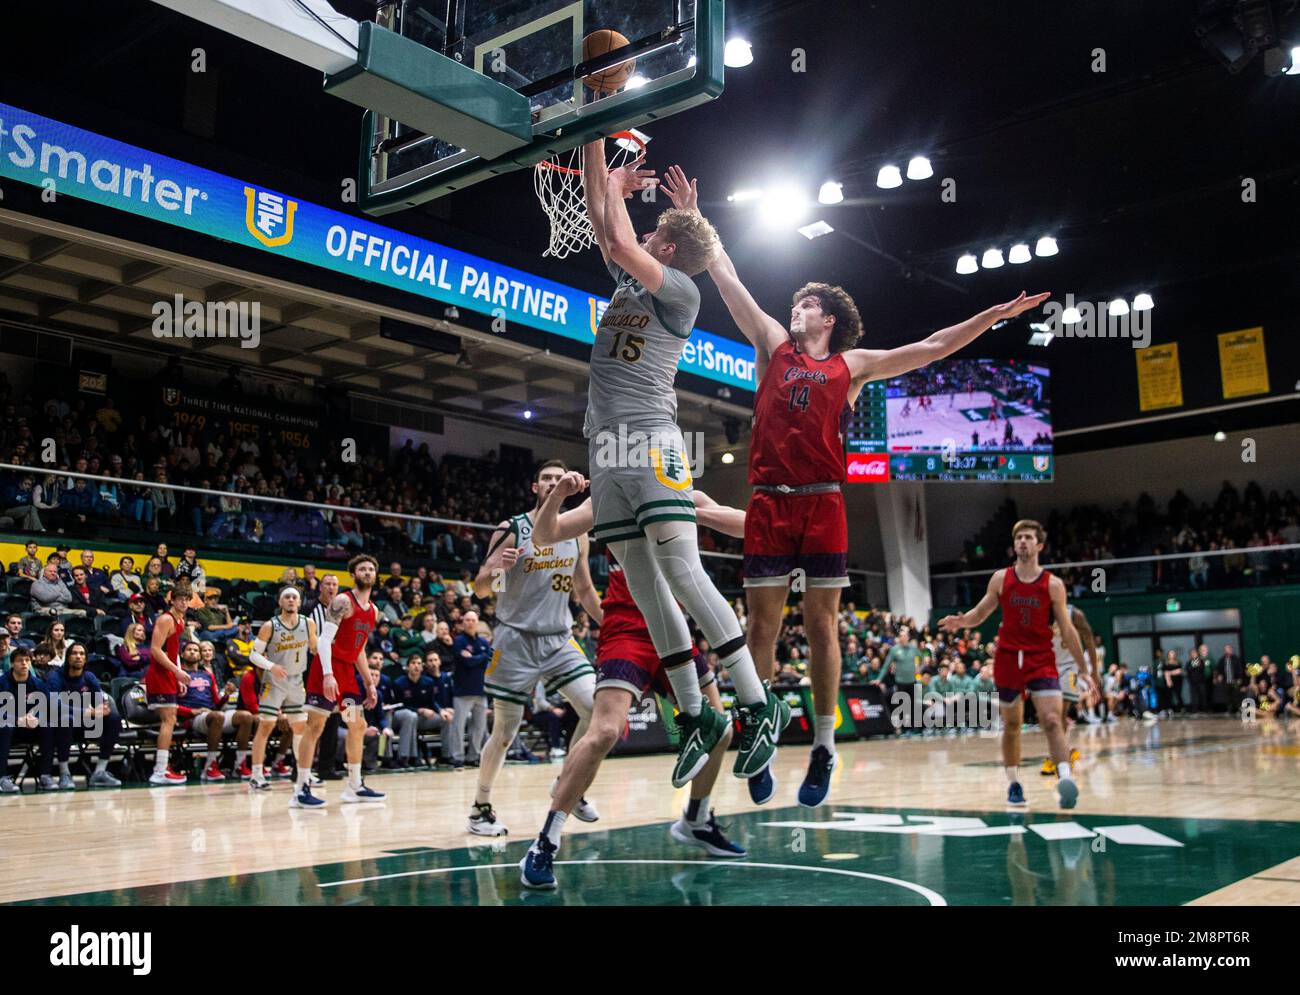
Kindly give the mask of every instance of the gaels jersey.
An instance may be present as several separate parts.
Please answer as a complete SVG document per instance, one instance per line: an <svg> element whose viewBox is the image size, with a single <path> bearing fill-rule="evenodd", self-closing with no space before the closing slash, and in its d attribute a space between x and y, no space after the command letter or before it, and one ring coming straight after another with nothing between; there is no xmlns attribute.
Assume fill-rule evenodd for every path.
<svg viewBox="0 0 1300 995"><path fill-rule="evenodd" d="M332 666L339 664L350 664L354 666L359 662L364 654L366 643L377 628L377 609L372 601L364 610L351 590L346 594L353 601L353 612L340 622L332 640L332 651L331 660Z"/></svg>
<svg viewBox="0 0 1300 995"><path fill-rule="evenodd" d="M601 601L603 620L600 626L599 636L602 641L618 637L638 636L649 639L649 631L645 621L630 592L622 568L610 556L608 582Z"/></svg>
<svg viewBox="0 0 1300 995"><path fill-rule="evenodd" d="M787 341L774 350L756 394L749 472L750 485L793 486L845 481L844 437L852 413L847 401L852 379L843 356L837 353L816 361Z"/></svg>
<svg viewBox="0 0 1300 995"><path fill-rule="evenodd" d="M496 593L497 620L522 632L538 634L568 633L574 621L569 606L575 571L580 551L577 539L566 540L542 547L535 547L532 541L533 524L527 515L518 515L510 520L510 527L515 537L520 554L514 566L505 572L502 578L504 589Z"/></svg>
<svg viewBox="0 0 1300 995"><path fill-rule="evenodd" d="M1052 647L1053 639L1051 624L1052 615L1049 588L1051 573L1045 569L1031 582L1020 581L1013 566L1006 569L1000 601L1002 618L997 637L998 649L1043 653Z"/></svg>

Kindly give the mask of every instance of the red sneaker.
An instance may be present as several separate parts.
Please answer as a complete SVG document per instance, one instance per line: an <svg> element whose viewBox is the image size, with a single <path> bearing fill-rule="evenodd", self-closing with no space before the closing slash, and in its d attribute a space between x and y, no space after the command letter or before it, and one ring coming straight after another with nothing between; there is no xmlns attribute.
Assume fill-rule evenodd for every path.
<svg viewBox="0 0 1300 995"><path fill-rule="evenodd" d="M281 759L274 764L271 772L273 777L280 778L293 778L293 773L292 769L285 760Z"/></svg>
<svg viewBox="0 0 1300 995"><path fill-rule="evenodd" d="M204 769L201 779L201 783L220 782L226 780L226 777L219 767L215 759Z"/></svg>
<svg viewBox="0 0 1300 995"><path fill-rule="evenodd" d="M252 769L248 758L245 757L238 770L238 774L241 780L249 780L252 776Z"/></svg>

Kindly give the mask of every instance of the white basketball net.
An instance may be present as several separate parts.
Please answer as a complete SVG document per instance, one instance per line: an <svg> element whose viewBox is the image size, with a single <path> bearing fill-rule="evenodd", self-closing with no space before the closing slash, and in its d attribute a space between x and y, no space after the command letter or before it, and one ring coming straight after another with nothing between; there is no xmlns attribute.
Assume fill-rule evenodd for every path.
<svg viewBox="0 0 1300 995"><path fill-rule="evenodd" d="M594 231L588 214L582 173L583 149L579 147L572 150L554 155L535 166L535 192L550 224L549 244L542 256L562 259L591 247L594 241ZM633 161L644 152L644 144L629 132L620 132L613 136L613 151L610 156L609 168L614 169Z"/></svg>

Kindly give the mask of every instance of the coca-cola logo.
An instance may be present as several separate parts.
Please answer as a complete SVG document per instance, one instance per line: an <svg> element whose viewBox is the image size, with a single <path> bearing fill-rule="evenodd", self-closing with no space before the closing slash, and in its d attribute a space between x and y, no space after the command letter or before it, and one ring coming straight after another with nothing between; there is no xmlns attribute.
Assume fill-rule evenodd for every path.
<svg viewBox="0 0 1300 995"><path fill-rule="evenodd" d="M889 480L889 465L887 456L871 454L866 456L851 456L847 457L846 467L848 480L852 482L885 482Z"/></svg>

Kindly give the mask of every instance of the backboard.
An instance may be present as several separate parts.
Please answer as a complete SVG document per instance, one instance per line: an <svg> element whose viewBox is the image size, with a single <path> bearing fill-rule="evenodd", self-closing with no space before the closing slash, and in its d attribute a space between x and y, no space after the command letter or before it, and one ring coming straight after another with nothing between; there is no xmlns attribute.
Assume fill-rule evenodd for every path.
<svg viewBox="0 0 1300 995"><path fill-rule="evenodd" d="M723 89L723 0L395 0L377 10L376 23L510 88L528 99L534 138L522 147L494 157L426 135L371 110L363 120L360 169L363 209L373 215L402 210L505 172L522 169L602 135L637 127L716 98ZM583 84L584 77L625 64L635 58L634 71L622 89L603 95ZM583 37L602 29L615 30L629 41L627 46L584 62Z"/></svg>

